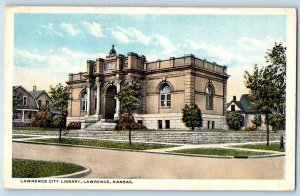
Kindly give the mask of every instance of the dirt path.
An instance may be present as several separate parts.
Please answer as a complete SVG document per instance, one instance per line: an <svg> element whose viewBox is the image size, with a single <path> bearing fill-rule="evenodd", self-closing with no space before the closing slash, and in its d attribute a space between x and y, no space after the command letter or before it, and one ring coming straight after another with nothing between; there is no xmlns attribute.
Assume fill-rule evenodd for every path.
<svg viewBox="0 0 300 196"><path fill-rule="evenodd" d="M111 150L93 149L88 148L68 147L49 145L43 145L19 143L13 142L13 158L18 158L53 161L60 161L73 163L87 166L91 168L92 172L85 178L123 178L130 179L134 178L157 179L279 179L284 177L284 156L277 157L250 159L233 159L209 158L182 156L148 153Z"/></svg>

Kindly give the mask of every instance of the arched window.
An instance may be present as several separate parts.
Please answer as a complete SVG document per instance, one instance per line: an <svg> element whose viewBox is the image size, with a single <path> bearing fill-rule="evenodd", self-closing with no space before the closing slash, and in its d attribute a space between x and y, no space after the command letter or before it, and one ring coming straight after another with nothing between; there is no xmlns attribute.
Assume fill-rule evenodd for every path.
<svg viewBox="0 0 300 196"><path fill-rule="evenodd" d="M164 84L161 88L160 93L160 106L163 107L171 107L171 95L170 91L171 89L169 85L168 84Z"/></svg>
<svg viewBox="0 0 300 196"><path fill-rule="evenodd" d="M81 111L87 111L87 93L85 92L84 91L81 95L80 99L81 101Z"/></svg>
<svg viewBox="0 0 300 196"><path fill-rule="evenodd" d="M205 90L206 94L206 108L212 110L213 108L213 88L211 84L208 84L206 87L206 92Z"/></svg>

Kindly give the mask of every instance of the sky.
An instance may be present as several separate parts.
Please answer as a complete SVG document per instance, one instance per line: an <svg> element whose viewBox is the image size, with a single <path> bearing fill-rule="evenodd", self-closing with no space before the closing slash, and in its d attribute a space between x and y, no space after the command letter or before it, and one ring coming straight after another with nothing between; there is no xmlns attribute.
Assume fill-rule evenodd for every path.
<svg viewBox="0 0 300 196"><path fill-rule="evenodd" d="M252 70L254 64L265 66L265 52L273 46L275 42L286 42L286 16L276 15L161 15L146 14L142 15L92 14L25 14L15 14L14 35L14 85L21 85L31 91L34 84L38 90L49 90L50 85L63 84L68 80L68 73L86 72L86 61L107 56L113 43L118 54L125 54L132 52L145 55L148 61L160 59L169 59L169 57L178 57L188 54L194 54L196 57L227 66L227 71L229 75L227 90L227 102L231 100L235 94L238 98L249 91L245 88L243 76L245 70Z"/></svg>

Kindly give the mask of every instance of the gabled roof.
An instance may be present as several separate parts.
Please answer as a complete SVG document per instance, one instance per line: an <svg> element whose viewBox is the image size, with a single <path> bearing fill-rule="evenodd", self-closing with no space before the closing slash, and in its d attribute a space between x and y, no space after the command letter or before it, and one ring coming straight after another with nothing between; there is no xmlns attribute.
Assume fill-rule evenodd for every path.
<svg viewBox="0 0 300 196"><path fill-rule="evenodd" d="M42 95L45 91L46 90L41 90L39 91L29 91L30 94L36 98L34 99L36 99Z"/></svg>
<svg viewBox="0 0 300 196"><path fill-rule="evenodd" d="M240 99L240 101L233 100L229 103L227 104L227 108L233 103L235 103L243 112L248 113L257 113L257 110L252 108L251 109L250 100L249 94L243 94Z"/></svg>
<svg viewBox="0 0 300 196"><path fill-rule="evenodd" d="M19 88L23 89L23 90L29 94L31 96L32 96L35 102L37 108L39 108L36 98L28 91L21 85L17 85L19 86L13 86L13 90L15 90Z"/></svg>

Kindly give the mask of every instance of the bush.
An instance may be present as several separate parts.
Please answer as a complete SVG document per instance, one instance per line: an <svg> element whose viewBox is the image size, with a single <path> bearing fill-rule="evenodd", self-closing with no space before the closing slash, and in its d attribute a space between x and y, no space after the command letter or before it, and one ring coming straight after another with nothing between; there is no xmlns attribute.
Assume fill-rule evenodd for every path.
<svg viewBox="0 0 300 196"><path fill-rule="evenodd" d="M182 121L184 122L186 126L191 128L193 131L195 127L202 127L202 116L201 111L196 104L191 104L193 105L185 105L185 106L182 110L182 116L183 114Z"/></svg>
<svg viewBox="0 0 300 196"><path fill-rule="evenodd" d="M126 130L130 128L130 126L132 130L137 129L146 129L146 127L142 125L137 123L132 115L129 115L128 113L124 113L120 115L115 129L118 130Z"/></svg>
<svg viewBox="0 0 300 196"><path fill-rule="evenodd" d="M253 124L255 129L258 130L258 126L259 128L262 124L262 120L261 115L256 114L254 117L255 118L251 121Z"/></svg>
<svg viewBox="0 0 300 196"><path fill-rule="evenodd" d="M81 122L71 122L67 125L67 129L81 129Z"/></svg>
<svg viewBox="0 0 300 196"><path fill-rule="evenodd" d="M285 115L284 115L277 113L272 113L269 117L269 125L273 126L275 130L282 129L284 129L285 125Z"/></svg>
<svg viewBox="0 0 300 196"><path fill-rule="evenodd" d="M49 127L51 125L52 117L52 116L50 112L49 108L41 106L40 111L36 113L36 114L33 119L32 124L32 126L43 127Z"/></svg>
<svg viewBox="0 0 300 196"><path fill-rule="evenodd" d="M244 116L243 116L235 111L233 111L228 113L226 118L228 126L232 129L236 130L240 130L240 129L244 124Z"/></svg>
<svg viewBox="0 0 300 196"><path fill-rule="evenodd" d="M255 131L257 129L255 127L251 126L247 127L245 127L244 131Z"/></svg>

